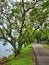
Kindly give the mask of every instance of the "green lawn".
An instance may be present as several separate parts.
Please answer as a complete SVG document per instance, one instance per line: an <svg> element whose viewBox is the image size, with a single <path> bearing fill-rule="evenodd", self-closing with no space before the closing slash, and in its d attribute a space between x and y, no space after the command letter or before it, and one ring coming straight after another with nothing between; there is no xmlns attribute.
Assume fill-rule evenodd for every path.
<svg viewBox="0 0 49 65"><path fill-rule="evenodd" d="M29 45L25 48L23 48L20 55L18 55L14 60L13 55L8 57L10 58L8 59L10 59L12 60L7 63L3 65L34 65L34 60L32 54L33 56L32 51L32 47L31 49L32 44Z"/></svg>

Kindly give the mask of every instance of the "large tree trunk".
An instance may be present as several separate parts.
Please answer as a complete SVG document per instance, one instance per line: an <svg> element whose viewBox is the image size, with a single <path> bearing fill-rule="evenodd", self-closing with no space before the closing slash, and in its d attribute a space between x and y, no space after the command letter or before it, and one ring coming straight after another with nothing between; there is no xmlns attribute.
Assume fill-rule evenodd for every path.
<svg viewBox="0 0 49 65"><path fill-rule="evenodd" d="M14 51L14 59L20 52L21 51L17 48L16 47L16 43L11 43L12 46L14 50L13 53Z"/></svg>
<svg viewBox="0 0 49 65"><path fill-rule="evenodd" d="M19 53L20 55L20 52L17 48L16 51L14 48L14 54L15 52L14 59Z"/></svg>
<svg viewBox="0 0 49 65"><path fill-rule="evenodd" d="M18 47L17 49L15 44L13 45L15 57L14 55L15 58L19 53L20 55L21 47L22 49L22 45L19 41L18 43Z"/></svg>
<svg viewBox="0 0 49 65"><path fill-rule="evenodd" d="M18 52L20 53L22 47L22 43L19 42L18 45Z"/></svg>

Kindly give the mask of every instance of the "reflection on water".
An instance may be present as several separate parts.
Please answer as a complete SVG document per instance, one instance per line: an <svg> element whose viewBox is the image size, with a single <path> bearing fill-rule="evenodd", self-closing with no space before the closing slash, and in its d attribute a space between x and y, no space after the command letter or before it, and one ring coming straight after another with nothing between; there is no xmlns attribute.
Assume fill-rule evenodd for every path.
<svg viewBox="0 0 49 65"><path fill-rule="evenodd" d="M12 54L13 54L13 53L12 49L11 51L12 47L9 43L7 45L3 46L3 42L4 41L0 40L0 58L7 57Z"/></svg>

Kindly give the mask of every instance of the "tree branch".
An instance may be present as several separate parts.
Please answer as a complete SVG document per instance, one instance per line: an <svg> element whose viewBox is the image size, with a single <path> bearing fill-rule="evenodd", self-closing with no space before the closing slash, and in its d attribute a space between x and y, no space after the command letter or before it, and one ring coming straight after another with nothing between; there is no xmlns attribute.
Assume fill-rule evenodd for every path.
<svg viewBox="0 0 49 65"><path fill-rule="evenodd" d="M25 12L27 12L31 9L34 8L38 1L36 0L36 1L32 7L28 8Z"/></svg>
<svg viewBox="0 0 49 65"><path fill-rule="evenodd" d="M24 0L22 0L22 23L20 33L20 35L22 35L21 32L22 34L22 29L24 25L25 17L25 13L24 4Z"/></svg>
<svg viewBox="0 0 49 65"><path fill-rule="evenodd" d="M4 39L10 43L12 42L6 38L1 28L0 29L3 36L2 39Z"/></svg>
<svg viewBox="0 0 49 65"><path fill-rule="evenodd" d="M11 36L11 40L12 38L15 42L16 41L11 35L5 27L4 28L7 33L7 36L8 34L10 38Z"/></svg>

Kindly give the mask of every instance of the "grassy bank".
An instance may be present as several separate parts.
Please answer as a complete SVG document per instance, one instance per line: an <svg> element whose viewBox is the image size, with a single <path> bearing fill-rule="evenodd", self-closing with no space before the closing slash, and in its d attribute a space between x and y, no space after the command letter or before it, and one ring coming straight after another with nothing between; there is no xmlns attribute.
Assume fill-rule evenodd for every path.
<svg viewBox="0 0 49 65"><path fill-rule="evenodd" d="M43 46L48 49L49 49L49 44L40 44Z"/></svg>
<svg viewBox="0 0 49 65"><path fill-rule="evenodd" d="M18 55L14 60L13 55L11 57L10 55L8 59L12 59L10 61L4 64L5 65L34 65L34 61L32 51L32 44L29 45L25 48L23 48L20 55Z"/></svg>

